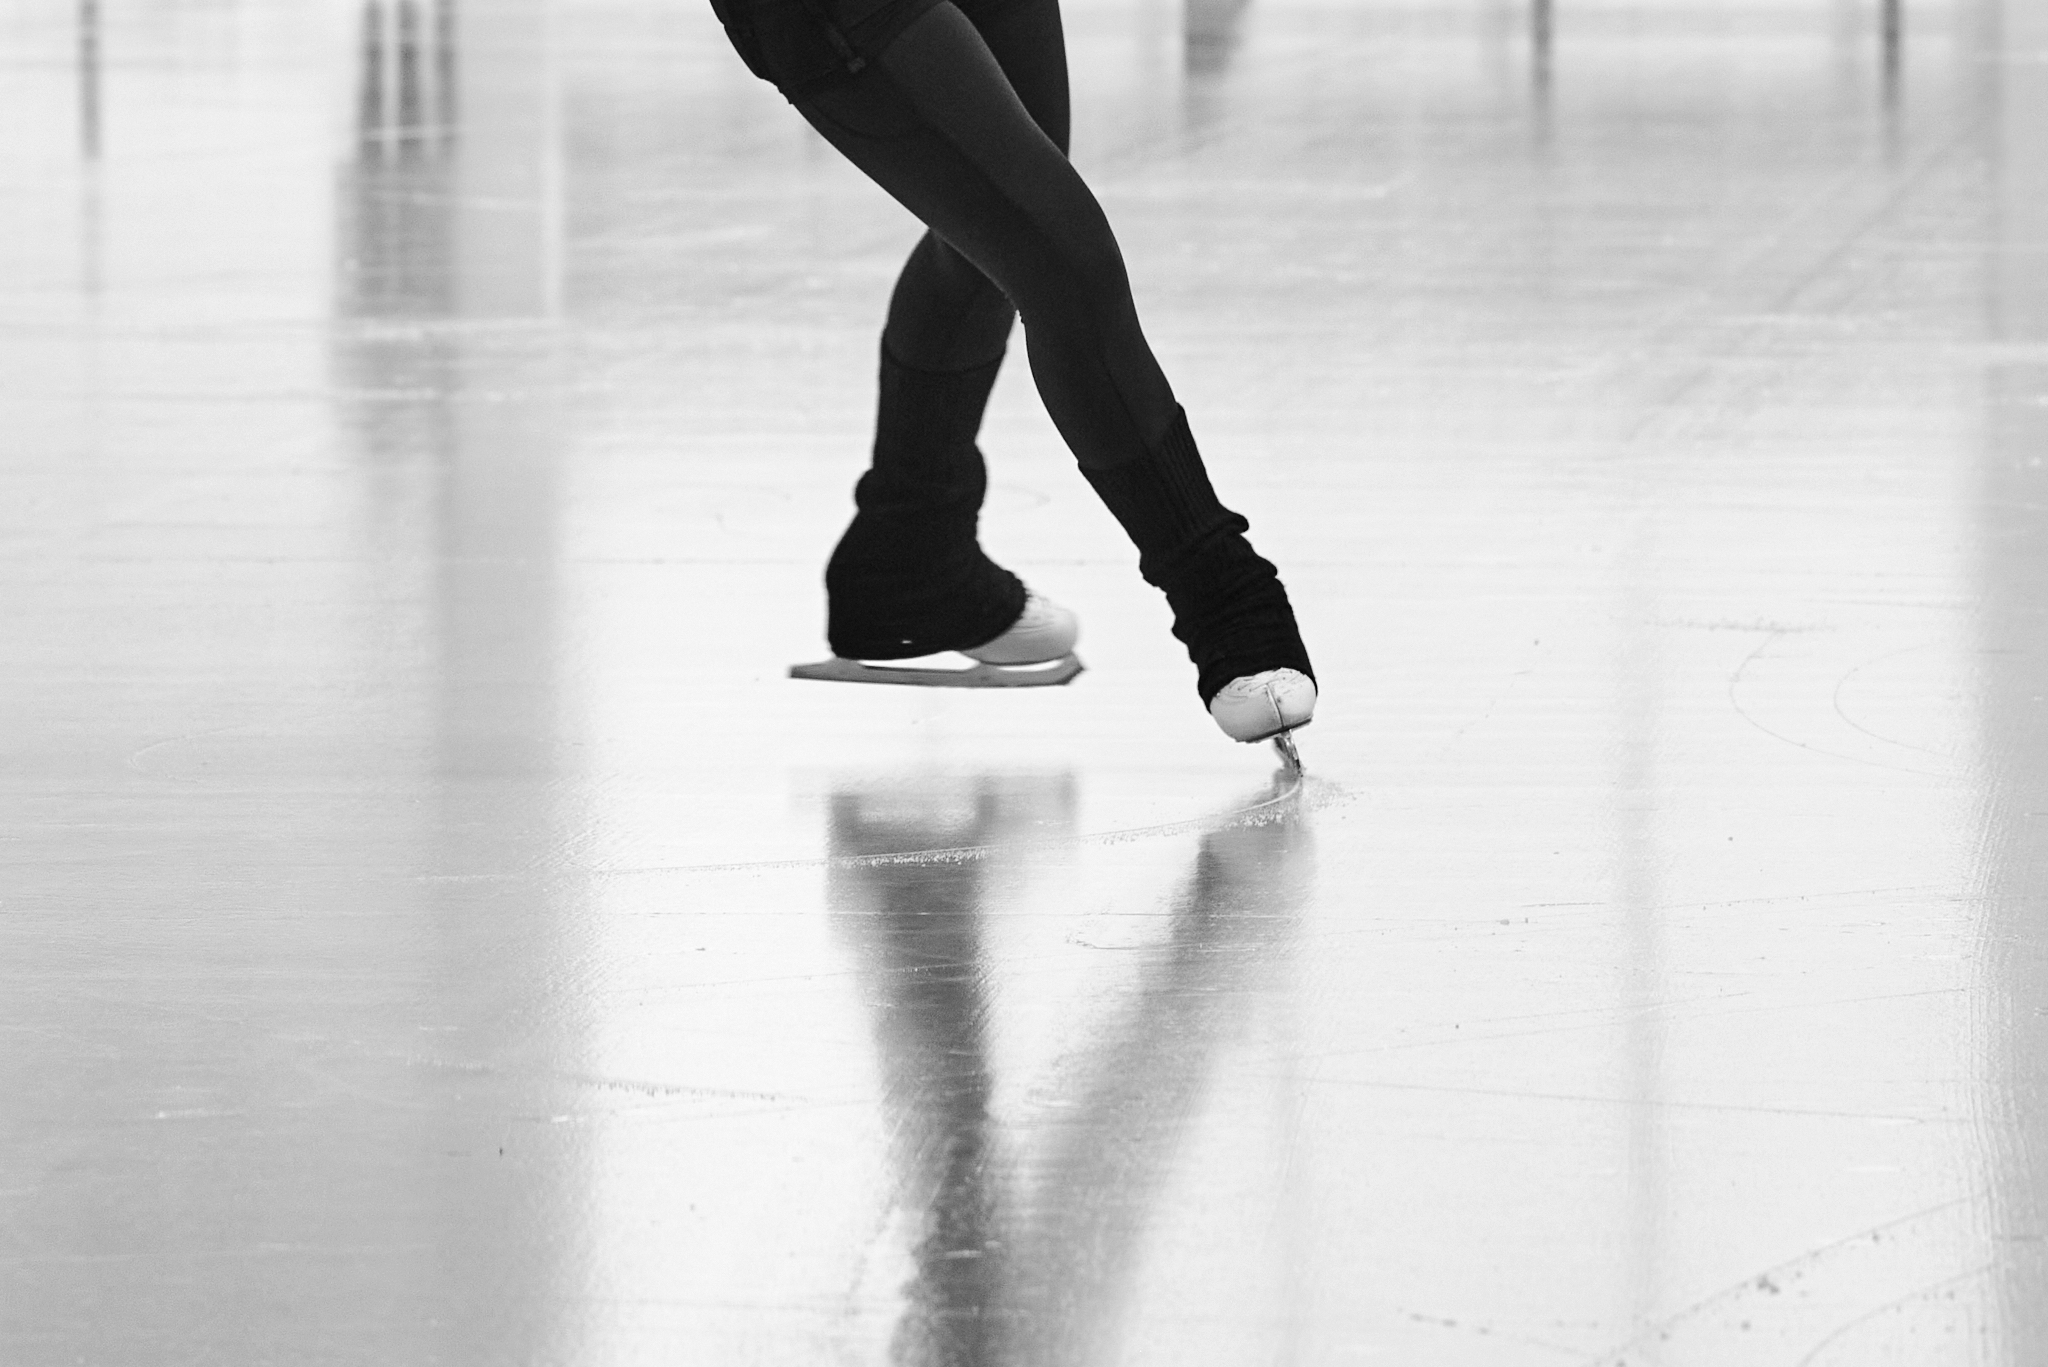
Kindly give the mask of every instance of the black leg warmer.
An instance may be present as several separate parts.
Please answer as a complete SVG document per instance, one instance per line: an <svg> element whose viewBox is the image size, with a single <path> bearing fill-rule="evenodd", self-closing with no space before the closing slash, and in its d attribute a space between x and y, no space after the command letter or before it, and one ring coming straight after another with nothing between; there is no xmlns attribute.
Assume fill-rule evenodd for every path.
<svg viewBox="0 0 2048 1367"><path fill-rule="evenodd" d="M948 374L915 370L896 362L883 348L879 408L872 468L855 485L856 515L827 563L828 641L834 653L844 658L887 660L984 645L1014 625L1023 612L1027 591L1015 575L990 561L977 542L978 513L986 490L986 466L974 441L1001 359L973 370Z"/></svg>
<svg viewBox="0 0 2048 1367"><path fill-rule="evenodd" d="M1174 616L1174 634L1185 644L1198 672L1198 692L1205 707L1234 678L1280 668L1292 668L1315 677L1287 596L1274 566L1255 552L1245 538L1248 520L1222 506L1212 487L1182 410L1177 412L1173 425L1154 453L1116 466L1081 469L1138 549L1142 577L1165 592Z"/></svg>

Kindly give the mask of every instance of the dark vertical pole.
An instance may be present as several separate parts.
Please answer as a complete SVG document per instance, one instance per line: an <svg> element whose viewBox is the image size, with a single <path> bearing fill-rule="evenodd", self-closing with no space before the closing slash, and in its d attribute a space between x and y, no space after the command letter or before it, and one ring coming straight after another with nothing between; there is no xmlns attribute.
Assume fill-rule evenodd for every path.
<svg viewBox="0 0 2048 1367"><path fill-rule="evenodd" d="M459 122L457 82L458 58L457 43L456 0L435 0L436 41L435 45L437 109L441 140L445 143L453 142Z"/></svg>
<svg viewBox="0 0 2048 1367"><path fill-rule="evenodd" d="M98 0L79 0L79 68L81 148L86 160L98 160L101 149L101 101L100 78L101 49L99 30L100 21Z"/></svg>
<svg viewBox="0 0 2048 1367"><path fill-rule="evenodd" d="M1185 0L1183 12L1183 67L1190 75L1219 76L1225 73L1241 41L1241 29L1249 0Z"/></svg>
<svg viewBox="0 0 2048 1367"><path fill-rule="evenodd" d="M1904 37L1903 0L1880 0L1880 116L1884 150L1888 162L1896 166L1901 160L1903 149L1902 124Z"/></svg>
<svg viewBox="0 0 2048 1367"><path fill-rule="evenodd" d="M382 13L378 0L365 0L362 11L361 52L361 79L358 110L358 128L359 146L365 154L374 154L381 144L384 121L384 51Z"/></svg>
<svg viewBox="0 0 2048 1367"><path fill-rule="evenodd" d="M1554 0L1531 0L1530 32L1532 72L1531 77L1537 136L1546 145L1550 140L1555 28Z"/></svg>
<svg viewBox="0 0 2048 1367"><path fill-rule="evenodd" d="M78 0L78 28L79 134L83 172L80 176L81 283L85 294L96 302L102 289L105 246L99 168L103 143L101 18L99 0ZM97 420L98 405L92 407Z"/></svg>
<svg viewBox="0 0 2048 1367"><path fill-rule="evenodd" d="M420 17L415 0L396 0L396 133L401 147L410 148L419 139L423 118Z"/></svg>
<svg viewBox="0 0 2048 1367"><path fill-rule="evenodd" d="M1881 0L1881 55L1884 104L1887 109L1894 109L1898 104L1902 81L1904 31L1903 0Z"/></svg>

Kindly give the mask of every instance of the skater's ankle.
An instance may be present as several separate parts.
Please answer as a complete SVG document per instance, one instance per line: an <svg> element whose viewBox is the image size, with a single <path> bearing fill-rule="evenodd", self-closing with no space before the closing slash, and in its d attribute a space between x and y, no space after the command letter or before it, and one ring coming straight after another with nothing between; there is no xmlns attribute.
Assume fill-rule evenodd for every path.
<svg viewBox="0 0 2048 1367"><path fill-rule="evenodd" d="M939 379L949 379L998 370L1006 357L1008 346L998 348L993 354L979 357L958 355L954 353L926 354L913 347L901 346L885 333L881 345L881 357L883 365L915 376Z"/></svg>

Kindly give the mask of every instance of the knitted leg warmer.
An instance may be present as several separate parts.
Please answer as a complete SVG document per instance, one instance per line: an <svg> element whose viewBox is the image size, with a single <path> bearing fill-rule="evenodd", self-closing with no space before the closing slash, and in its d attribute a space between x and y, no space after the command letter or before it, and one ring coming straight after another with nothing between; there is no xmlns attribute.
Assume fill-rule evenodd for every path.
<svg viewBox="0 0 2048 1367"><path fill-rule="evenodd" d="M1156 450L1119 466L1081 469L1139 550L1141 576L1164 591L1174 615L1174 635L1184 643L1198 671L1198 692L1205 707L1233 678L1289 667L1315 677L1284 588L1273 565L1257 554L1245 538L1248 520L1224 507L1214 492L1182 410L1177 410L1173 425Z"/></svg>
<svg viewBox="0 0 2048 1367"><path fill-rule="evenodd" d="M978 513L986 491L986 470L975 439L1001 359L970 371L945 373L916 370L898 363L883 347L879 410L872 466L855 485L856 514L826 566L829 644L843 658L886 660L981 646L1010 628L1023 613L1027 593L1018 577L989 560L978 545Z"/></svg>

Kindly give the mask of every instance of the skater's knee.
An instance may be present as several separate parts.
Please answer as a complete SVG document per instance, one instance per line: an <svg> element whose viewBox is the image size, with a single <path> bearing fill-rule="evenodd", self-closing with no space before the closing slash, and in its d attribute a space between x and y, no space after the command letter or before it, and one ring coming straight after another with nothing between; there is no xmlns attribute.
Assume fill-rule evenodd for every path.
<svg viewBox="0 0 2048 1367"><path fill-rule="evenodd" d="M1114 237L1106 232L1084 236L1069 249L1068 256L1071 287L1076 296L1086 301L1094 311L1118 314L1130 305L1131 289L1127 268Z"/></svg>
<svg viewBox="0 0 2048 1367"><path fill-rule="evenodd" d="M928 230L916 250L924 259L929 268L949 281L965 287L986 279L981 270L961 252L935 230Z"/></svg>
<svg viewBox="0 0 2048 1367"><path fill-rule="evenodd" d="M1132 312L1131 290L1127 269L1113 237L1107 234L1077 235L1047 242L1038 268L1016 301L1027 325L1057 332L1101 333Z"/></svg>

